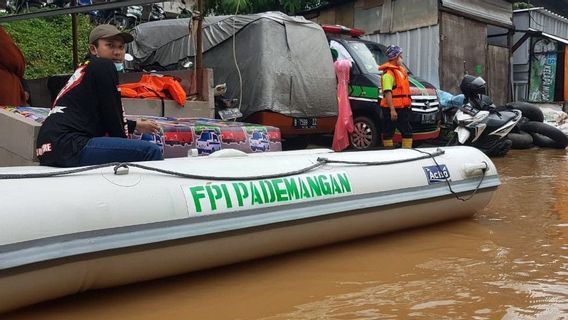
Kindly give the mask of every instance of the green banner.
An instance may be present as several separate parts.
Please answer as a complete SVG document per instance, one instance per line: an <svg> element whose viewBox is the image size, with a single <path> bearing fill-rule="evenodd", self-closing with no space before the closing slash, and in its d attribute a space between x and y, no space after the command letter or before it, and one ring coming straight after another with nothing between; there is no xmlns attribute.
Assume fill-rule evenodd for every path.
<svg viewBox="0 0 568 320"><path fill-rule="evenodd" d="M549 52L547 53L535 53L531 59L530 81L529 96L529 101L538 102L550 102L554 101L556 71L557 61L557 56L556 52Z"/></svg>

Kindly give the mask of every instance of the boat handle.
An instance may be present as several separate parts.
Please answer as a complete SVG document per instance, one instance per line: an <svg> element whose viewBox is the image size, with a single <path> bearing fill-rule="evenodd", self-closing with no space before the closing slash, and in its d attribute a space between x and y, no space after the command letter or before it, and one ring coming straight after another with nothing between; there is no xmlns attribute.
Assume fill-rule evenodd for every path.
<svg viewBox="0 0 568 320"><path fill-rule="evenodd" d="M481 163L468 163L464 164L463 169L467 177L468 176L476 176L481 174L488 169L488 165L485 161Z"/></svg>

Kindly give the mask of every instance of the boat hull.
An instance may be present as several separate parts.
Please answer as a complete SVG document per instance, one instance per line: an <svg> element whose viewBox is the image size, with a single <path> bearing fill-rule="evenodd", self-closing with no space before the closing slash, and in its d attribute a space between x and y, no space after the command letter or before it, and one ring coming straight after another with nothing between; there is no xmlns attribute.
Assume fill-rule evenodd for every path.
<svg viewBox="0 0 568 320"><path fill-rule="evenodd" d="M494 191L499 184L495 169L491 167L475 195L468 201L457 200L444 183L411 185L400 188L381 188L334 197L313 199L270 206L251 207L235 211L227 211L197 217L187 213L191 206L186 207L185 218L173 218L167 215L175 210L175 200L151 220L127 224L115 216L115 226L101 228L92 221L85 223L90 227L71 232L65 227L54 227L38 236L39 227L26 236L17 231L19 241L4 239L0 249L0 312L43 301L91 289L110 287L169 276L307 248L470 216L488 204ZM465 197L472 193L480 180L479 176L460 180L454 169L452 186L457 195ZM99 206L87 212L91 215L98 215L107 219L119 213L109 213L108 207ZM80 211L66 214L58 223L75 224L72 220ZM319 169L325 172L347 171L353 179L356 174L343 167L331 170ZM484 155L473 152L482 161L489 161ZM354 178L352 186L355 190L359 185ZM175 179L168 183L186 183ZM12 229L24 224L12 223ZM160 174L152 173L155 179ZM33 204L28 204L29 208L34 209ZM209 180L207 185L215 185ZM471 155L465 155L471 161ZM66 180L70 178L52 178Z"/></svg>

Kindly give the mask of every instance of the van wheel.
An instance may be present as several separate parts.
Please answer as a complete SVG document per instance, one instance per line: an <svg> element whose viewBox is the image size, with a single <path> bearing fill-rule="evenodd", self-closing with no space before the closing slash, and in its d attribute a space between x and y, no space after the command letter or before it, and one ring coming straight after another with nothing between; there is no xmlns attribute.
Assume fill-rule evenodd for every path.
<svg viewBox="0 0 568 320"><path fill-rule="evenodd" d="M354 130L350 135L350 139L351 145L354 149L361 150L366 150L375 147L377 144L379 133L377 127L373 121L369 117L363 116L358 116L353 120Z"/></svg>

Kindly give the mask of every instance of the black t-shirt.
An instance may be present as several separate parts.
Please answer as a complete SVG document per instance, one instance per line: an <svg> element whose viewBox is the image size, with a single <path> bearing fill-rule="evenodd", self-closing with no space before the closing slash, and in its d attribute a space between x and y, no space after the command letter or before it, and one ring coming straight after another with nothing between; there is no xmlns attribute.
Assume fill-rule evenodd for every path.
<svg viewBox="0 0 568 320"><path fill-rule="evenodd" d="M106 136L127 138L128 133L134 130L135 122L126 121L118 88L118 74L112 60L93 57L84 64L78 68L60 92L55 100L49 115L44 122L39 132L36 144L37 154L42 165L56 165L59 161L69 159L79 154L90 138Z"/></svg>

